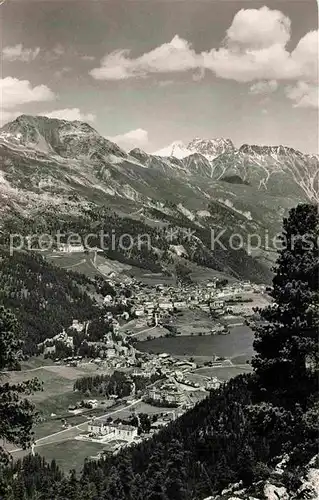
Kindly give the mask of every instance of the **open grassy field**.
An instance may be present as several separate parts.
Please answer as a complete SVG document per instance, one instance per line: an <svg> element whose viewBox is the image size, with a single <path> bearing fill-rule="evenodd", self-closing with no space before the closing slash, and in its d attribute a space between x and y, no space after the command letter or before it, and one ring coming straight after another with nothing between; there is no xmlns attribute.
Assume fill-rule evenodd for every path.
<svg viewBox="0 0 319 500"><path fill-rule="evenodd" d="M62 442L46 445L39 448L38 452L48 461L55 459L58 465L67 473L70 469L74 469L78 472L82 469L85 459L91 456L95 456L105 448L105 444L101 444L94 442L87 442L75 440L70 440Z"/></svg>
<svg viewBox="0 0 319 500"><path fill-rule="evenodd" d="M174 276L167 276L161 273L153 273L150 271L133 266L132 266L129 272L129 274L133 276L138 280L147 285L154 286L158 284L165 284L169 286L176 284L176 280Z"/></svg>
<svg viewBox="0 0 319 500"><path fill-rule="evenodd" d="M39 355L31 358L25 361L21 361L21 371L25 371L32 370L40 368L44 366L48 366L52 365L52 360L47 358L46 360L43 355Z"/></svg>
<svg viewBox="0 0 319 500"><path fill-rule="evenodd" d="M52 443L37 447L36 451L49 462L50 462L54 459L64 472L68 473L71 469L75 469L79 473L83 466L85 459L91 456L95 456L105 448L105 444L101 444L94 442L87 442L74 439L68 439L68 440ZM15 454L15 459L21 458L29 453L25 451L22 451Z"/></svg>
<svg viewBox="0 0 319 500"><path fill-rule="evenodd" d="M61 374L57 373L55 374L45 368L40 368L35 370L29 371L14 372L10 372L10 374L5 374L4 377L5 378L12 383L19 383L30 379L37 378L42 384L43 390L37 392L30 397L35 402L40 402L56 395L72 391L74 382L68 378L65 377Z"/></svg>
<svg viewBox="0 0 319 500"><path fill-rule="evenodd" d="M67 253L57 252L55 253L48 253L44 254L47 260L55 265L64 269L70 270L84 274L89 277L93 277L98 273L92 263L90 257L86 254L81 252L71 253Z"/></svg>
<svg viewBox="0 0 319 500"><path fill-rule="evenodd" d="M93 252L88 253L80 252L69 253L61 252L45 252L44 255L48 261L59 267L81 273L89 277L93 277L100 274L102 275L106 275L113 272L119 273L129 271L131 267L114 260L108 259L97 253L96 264L93 263Z"/></svg>
<svg viewBox="0 0 319 500"><path fill-rule="evenodd" d="M103 407L93 410L87 410L78 415L74 415L68 411L68 407L83 398L80 394L73 391L73 387L75 380L86 375L100 373L104 373L109 370L98 370L96 366L92 363L88 363L84 364L80 367L71 367L56 365L38 366L38 360L32 359L22 367L29 367L20 371L15 371L2 374L2 380L12 383L19 383L36 377L42 384L42 390L37 392L29 397L35 404L36 408L39 413L39 422L35 425L34 429L36 440L45 436L62 430L62 418L66 419L69 425L76 425L88 420L90 415L100 415L108 411Z"/></svg>
<svg viewBox="0 0 319 500"><path fill-rule="evenodd" d="M204 280L211 280L215 278L220 279L226 279L230 282L228 283L233 283L237 281L237 279L229 275L213 269L200 266L194 263L189 264L192 270L191 277L192 281L200 283Z"/></svg>

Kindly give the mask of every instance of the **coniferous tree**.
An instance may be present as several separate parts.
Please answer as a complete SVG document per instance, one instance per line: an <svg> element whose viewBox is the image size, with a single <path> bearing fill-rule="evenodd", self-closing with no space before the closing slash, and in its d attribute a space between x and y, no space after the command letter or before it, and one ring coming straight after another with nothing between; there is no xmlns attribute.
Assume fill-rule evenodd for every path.
<svg viewBox="0 0 319 500"><path fill-rule="evenodd" d="M160 445L159 443L150 458L150 460L144 476L146 485L145 500L168 500L165 489L165 471L163 467L164 455L164 449L161 443Z"/></svg>
<svg viewBox="0 0 319 500"><path fill-rule="evenodd" d="M165 484L166 488L166 492L169 499L174 500L187 500L189 497L187 493L187 465L186 461L187 455L183 449L180 442L176 440L174 440L168 450L168 458L166 474L166 480Z"/></svg>
<svg viewBox="0 0 319 500"><path fill-rule="evenodd" d="M11 384L5 381L7 376L3 371L6 370L19 367L19 357L21 349L21 342L18 337L18 325L14 315L1 306L0 309L0 438L5 441L26 448L30 445L32 438L32 427L35 416L35 412L34 405L27 399L24 396L31 393L36 390L40 389L40 385L36 379L31 380L15 384ZM0 445L0 467L7 464L9 460L9 455ZM0 494L5 485L2 483L0 486Z"/></svg>
<svg viewBox="0 0 319 500"><path fill-rule="evenodd" d="M106 500L125 500L125 495L123 487L119 473L116 467L112 467L110 471L109 479L108 482L107 493L105 497Z"/></svg>
<svg viewBox="0 0 319 500"><path fill-rule="evenodd" d="M319 231L318 208L313 205L301 204L290 211L288 218L284 219L284 229L282 237L282 248L279 252L273 283L272 295L274 303L259 311L262 322L255 326L255 338L254 347L257 354L251 363L255 369L256 381L255 387L260 400L265 400L277 405L290 407L298 403L305 406L317 390L318 358L319 295L318 286L319 271L318 242Z"/></svg>

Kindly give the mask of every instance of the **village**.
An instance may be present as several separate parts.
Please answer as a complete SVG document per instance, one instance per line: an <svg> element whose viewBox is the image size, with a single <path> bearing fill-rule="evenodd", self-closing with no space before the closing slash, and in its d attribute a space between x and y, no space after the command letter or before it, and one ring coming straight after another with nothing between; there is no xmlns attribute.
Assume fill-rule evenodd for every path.
<svg viewBox="0 0 319 500"><path fill-rule="evenodd" d="M255 306L268 301L266 286L253 284L247 281L230 283L218 279L174 286L166 283L145 284L132 277L119 280L110 276L107 282L117 293L104 296L101 306L105 320L105 329L99 339L90 340L90 323L80 323L76 318L69 329L58 334L52 339L46 339L39 347L45 356L53 358L55 366L76 367L90 367L91 376L111 376L120 373L130 385L130 392L124 398L115 393L106 397L79 398L77 403L69 406L69 413L78 414L90 410L103 410L103 416L92 416L84 432L77 435L76 440L99 443L104 447L101 453L116 453L123 447L150 437L168 423L208 396L211 390L216 389L224 382L215 375L214 369L232 367L232 360L215 354L201 360L192 356L176 356L164 352L156 353L142 351L139 347L145 341L160 337L173 337L187 335L228 335L234 326L247 324L254 313ZM146 428L140 425L138 408L140 403L149 420ZM124 418L119 415L114 421L109 415L120 405L124 412ZM74 344L75 332L84 339L79 347ZM58 355L57 346L65 346L67 356ZM142 381L143 388L136 389L136 381ZM125 409L130 407L134 410L125 414Z"/></svg>

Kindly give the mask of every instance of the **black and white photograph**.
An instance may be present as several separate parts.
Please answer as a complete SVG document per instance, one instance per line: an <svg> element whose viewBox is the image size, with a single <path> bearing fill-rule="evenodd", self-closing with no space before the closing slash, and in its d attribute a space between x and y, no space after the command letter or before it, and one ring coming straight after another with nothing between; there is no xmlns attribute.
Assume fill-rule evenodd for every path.
<svg viewBox="0 0 319 500"><path fill-rule="evenodd" d="M319 46L317 0L0 0L0 500L316 500L319 496Z"/></svg>

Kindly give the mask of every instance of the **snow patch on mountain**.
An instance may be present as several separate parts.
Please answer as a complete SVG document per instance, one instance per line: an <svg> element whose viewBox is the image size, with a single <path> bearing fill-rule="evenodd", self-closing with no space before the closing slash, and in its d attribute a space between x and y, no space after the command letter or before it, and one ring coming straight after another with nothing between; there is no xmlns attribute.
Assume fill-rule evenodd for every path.
<svg viewBox="0 0 319 500"><path fill-rule="evenodd" d="M195 153L197 153L203 156L208 160L211 161L218 156L224 153L234 152L235 148L231 140L222 138L206 139L195 138L186 146L183 142L178 140L167 146L153 153L154 156L169 157L174 157L180 159L186 158Z"/></svg>
<svg viewBox="0 0 319 500"><path fill-rule="evenodd" d="M195 219L195 215L189 210L180 203L177 206L177 207L183 215L187 217L189 220L193 221Z"/></svg>
<svg viewBox="0 0 319 500"><path fill-rule="evenodd" d="M168 157L174 157L180 159L182 159L192 154L192 151L188 150L184 143L181 141L174 141L173 143L153 153L153 156Z"/></svg>
<svg viewBox="0 0 319 500"><path fill-rule="evenodd" d="M207 139L196 138L188 144L187 149L200 154L204 156L211 161L221 154L233 152L235 151L235 147L230 139L219 138Z"/></svg>
<svg viewBox="0 0 319 500"><path fill-rule="evenodd" d="M228 199L222 200L224 199L219 198L218 201L229 208L230 208L234 211L242 215L248 220L253 220L252 216L250 211L242 211L239 209L235 208L234 204Z"/></svg>

